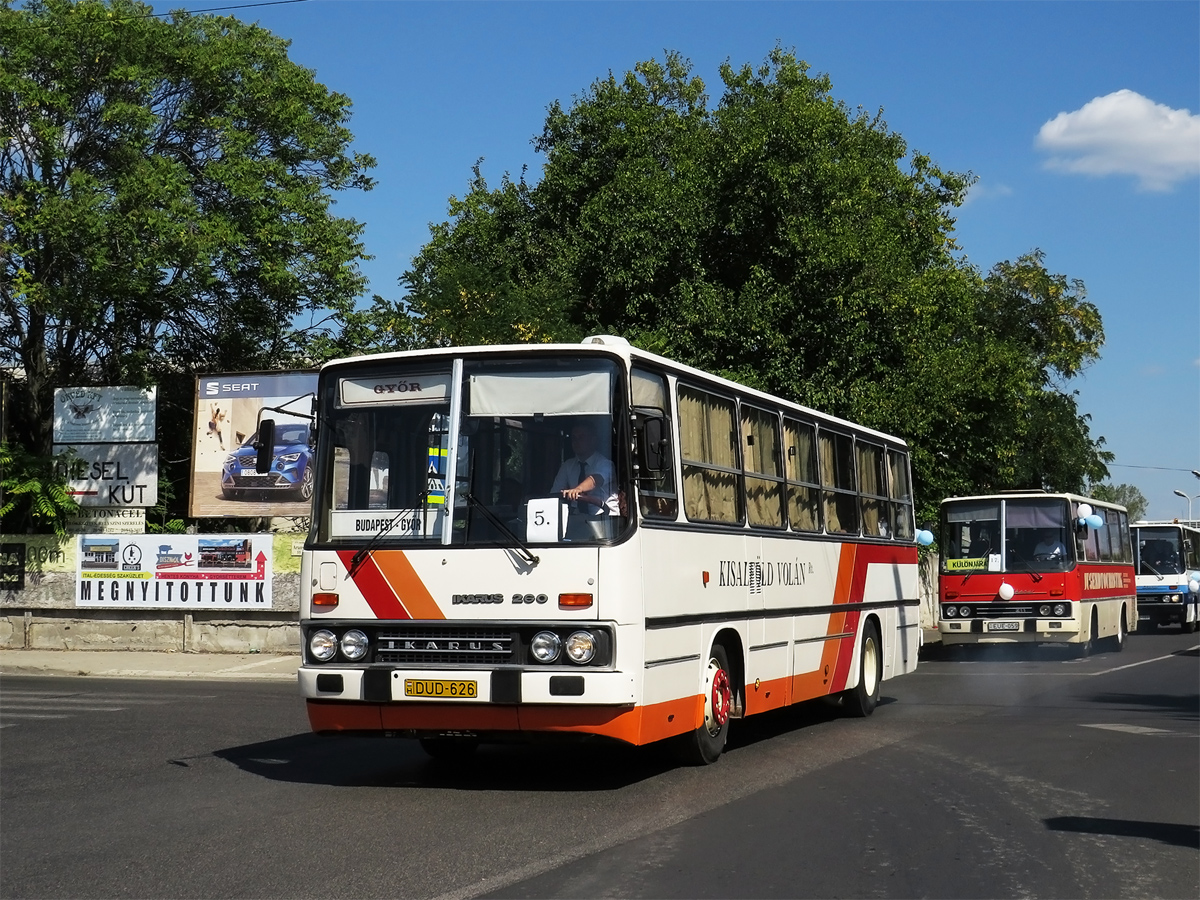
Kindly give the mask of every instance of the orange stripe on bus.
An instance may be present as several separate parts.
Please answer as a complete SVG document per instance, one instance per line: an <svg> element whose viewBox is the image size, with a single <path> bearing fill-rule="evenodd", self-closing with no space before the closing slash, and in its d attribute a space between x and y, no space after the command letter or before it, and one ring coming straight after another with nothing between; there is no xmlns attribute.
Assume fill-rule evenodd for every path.
<svg viewBox="0 0 1200 900"><path fill-rule="evenodd" d="M353 577L353 581L377 619L407 619L411 617L399 601L391 584L378 568L373 553L360 564ZM347 550L338 551L338 555L348 572L353 565L354 552Z"/></svg>
<svg viewBox="0 0 1200 900"><path fill-rule="evenodd" d="M845 685L845 675L838 681L840 669L848 668L847 658L853 654L853 638L843 638L827 641L822 655L821 670L825 694L840 690ZM858 547L852 543L842 543L837 579L833 599L834 606L850 602ZM830 616L826 634L832 635L856 631L857 611L852 616L846 612L833 612Z"/></svg>
<svg viewBox="0 0 1200 900"><path fill-rule="evenodd" d="M380 707L383 726L385 730L454 731L516 731L520 729L517 707L508 705L425 703L384 704Z"/></svg>
<svg viewBox="0 0 1200 900"><path fill-rule="evenodd" d="M747 716L785 707L789 704L789 693L792 679L786 676L781 678L747 684L746 688L745 715Z"/></svg>
<svg viewBox="0 0 1200 900"><path fill-rule="evenodd" d="M435 601L403 551L382 551L375 556L375 562L384 578L389 584L401 603L413 619L446 619L445 615Z"/></svg>

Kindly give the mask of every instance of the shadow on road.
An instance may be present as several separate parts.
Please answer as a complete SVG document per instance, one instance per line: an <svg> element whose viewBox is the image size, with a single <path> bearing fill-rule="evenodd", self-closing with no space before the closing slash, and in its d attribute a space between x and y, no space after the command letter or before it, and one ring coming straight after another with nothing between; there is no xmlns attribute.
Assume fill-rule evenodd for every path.
<svg viewBox="0 0 1200 900"><path fill-rule="evenodd" d="M1146 838L1170 845L1200 850L1200 828L1190 825L1092 817L1062 816L1043 820L1048 830L1093 834Z"/></svg>
<svg viewBox="0 0 1200 900"><path fill-rule="evenodd" d="M320 736L308 733L215 751L212 756L229 762L247 772L273 780L344 787L420 787L488 791L614 791L669 770L677 764L655 748L635 748L602 738L543 744L483 744L466 761L434 760L427 756L415 740L405 738ZM174 765L188 765L188 760L171 760Z"/></svg>
<svg viewBox="0 0 1200 900"><path fill-rule="evenodd" d="M1089 698L1092 702L1123 706L1127 708L1150 708L1177 718L1194 719L1200 718L1200 694L1169 694L1161 693L1147 694L1125 693L1101 693Z"/></svg>
<svg viewBox="0 0 1200 900"><path fill-rule="evenodd" d="M302 734L219 750L199 758L168 760L173 765L188 768L203 759L217 758L232 763L241 770L272 780L343 787L422 787L488 791L615 791L681 767L668 742L638 748L601 737L584 738L548 735L529 741L483 744L465 761L429 759L416 740L405 738L325 736ZM835 700L815 700L733 722L726 750L732 752L801 729L843 718L845 714ZM886 696L879 699L880 708L897 701Z"/></svg>

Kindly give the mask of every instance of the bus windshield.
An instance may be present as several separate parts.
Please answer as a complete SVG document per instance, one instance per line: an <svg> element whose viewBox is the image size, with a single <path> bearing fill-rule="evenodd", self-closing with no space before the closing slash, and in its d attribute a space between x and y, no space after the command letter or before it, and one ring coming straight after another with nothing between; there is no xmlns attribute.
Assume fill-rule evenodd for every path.
<svg viewBox="0 0 1200 900"><path fill-rule="evenodd" d="M619 440L627 418L615 414L624 403L617 363L598 357L541 357L535 361L469 360L462 367L462 382L455 385L450 362L432 366L412 360L399 367L342 374L324 387L326 414L318 447L324 487L313 508L320 540L376 538L380 541L496 545L593 542L617 537L629 523L625 500L630 469L627 440ZM452 421L453 409L461 410L457 423Z"/></svg>
<svg viewBox="0 0 1200 900"><path fill-rule="evenodd" d="M1058 498L964 500L944 504L942 529L943 569L947 572L1054 572L1067 570L1075 563L1075 555L1066 502Z"/></svg>
<svg viewBox="0 0 1200 900"><path fill-rule="evenodd" d="M1184 548L1179 528L1169 527L1154 528L1142 527L1138 530L1137 551L1137 574L1158 576L1177 575L1184 571Z"/></svg>

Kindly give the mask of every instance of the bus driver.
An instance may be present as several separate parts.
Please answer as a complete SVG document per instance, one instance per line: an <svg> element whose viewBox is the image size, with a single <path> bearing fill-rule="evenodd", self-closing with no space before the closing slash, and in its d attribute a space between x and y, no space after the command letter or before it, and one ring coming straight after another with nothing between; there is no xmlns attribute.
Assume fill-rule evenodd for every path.
<svg viewBox="0 0 1200 900"><path fill-rule="evenodd" d="M572 426L570 436L573 455L563 462L551 485L551 492L575 503L580 514L590 520L619 515L619 504L612 461L597 451L598 439L595 426L589 422L579 421Z"/></svg>

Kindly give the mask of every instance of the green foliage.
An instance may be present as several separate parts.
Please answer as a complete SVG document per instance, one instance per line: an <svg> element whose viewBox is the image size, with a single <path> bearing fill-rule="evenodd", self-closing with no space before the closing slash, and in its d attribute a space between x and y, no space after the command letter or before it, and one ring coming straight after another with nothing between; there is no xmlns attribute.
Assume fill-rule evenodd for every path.
<svg viewBox="0 0 1200 900"><path fill-rule="evenodd" d="M594 332L622 334L639 346L908 439L913 450L915 485L923 515L934 515L940 498L959 492L1027 487L1073 489L1105 476L1103 439L1093 439L1066 383L1097 356L1104 337L1099 312L1084 300L1083 285L1047 271L1039 250L996 266L986 277L957 255L951 211L961 203L974 176L945 171L888 129L881 115L850 109L832 97L829 78L810 75L806 64L777 47L759 68L722 66L723 95L712 109L703 85L678 54L637 64L626 76L598 80L567 109L553 102L535 146L546 158L539 183L505 179L491 190L476 170L464 199L450 198L450 220L431 227L431 238L402 280L408 291L402 302L374 307L375 324L417 346L573 339Z"/></svg>
<svg viewBox="0 0 1200 900"><path fill-rule="evenodd" d="M316 82L313 72L289 61L286 41L233 17L174 13L165 21L137 0L0 0L0 366L16 369L12 430L33 454L50 453L53 388L83 385L159 385L159 440L163 446L186 446L195 373L312 366L349 314L363 286L361 224L332 214L333 191L371 188L371 157L350 152L350 99Z"/></svg>
<svg viewBox="0 0 1200 900"><path fill-rule="evenodd" d="M78 505L67 489L65 478L73 454L68 452L55 457L42 457L31 454L20 445L7 442L0 442L0 520L4 520L6 530L17 533L51 530L58 535L66 534L67 518L78 511Z"/></svg>
<svg viewBox="0 0 1200 900"><path fill-rule="evenodd" d="M1116 503L1125 507L1132 522L1143 519L1148 506L1148 500L1136 486L1124 483L1115 485L1110 483L1097 483L1091 485L1087 491L1088 495L1100 500Z"/></svg>

